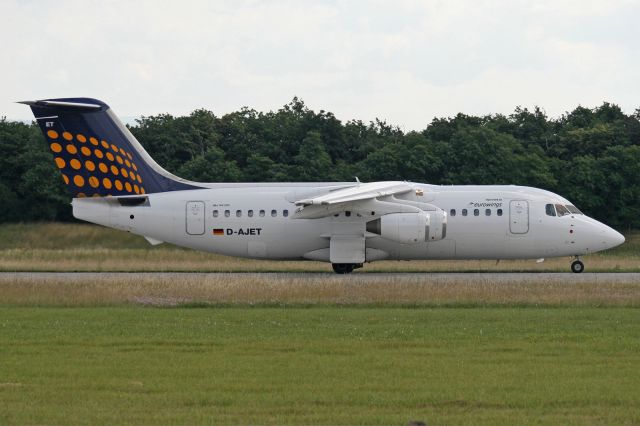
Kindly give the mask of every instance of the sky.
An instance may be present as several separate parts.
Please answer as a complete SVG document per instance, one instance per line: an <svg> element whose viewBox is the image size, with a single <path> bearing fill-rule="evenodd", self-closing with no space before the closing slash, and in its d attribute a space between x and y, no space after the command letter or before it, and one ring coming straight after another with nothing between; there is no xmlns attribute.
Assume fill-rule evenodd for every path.
<svg viewBox="0 0 640 426"><path fill-rule="evenodd" d="M14 101L63 97L90 97L104 100L124 120L163 113L183 115L202 107L220 116L246 106L261 111L277 110L297 96L311 109L333 112L341 121L382 119L407 131L425 129L434 117L447 117L460 113L478 115L513 112L516 107L542 107L550 117L557 117L579 105L593 108L605 101L619 105L628 114L640 107L640 0L448 1L318 1L154 1L0 0L0 115L12 119L31 120L30 110Z"/></svg>

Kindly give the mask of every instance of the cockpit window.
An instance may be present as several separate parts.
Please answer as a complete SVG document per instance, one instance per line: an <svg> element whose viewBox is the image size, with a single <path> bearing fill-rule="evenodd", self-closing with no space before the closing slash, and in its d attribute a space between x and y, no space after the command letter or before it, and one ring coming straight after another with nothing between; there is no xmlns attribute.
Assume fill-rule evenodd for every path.
<svg viewBox="0 0 640 426"><path fill-rule="evenodd" d="M546 204L545 208L547 216L556 216L556 212L553 204Z"/></svg>
<svg viewBox="0 0 640 426"><path fill-rule="evenodd" d="M573 214L583 214L579 209L572 205L566 205L565 207Z"/></svg>
<svg viewBox="0 0 640 426"><path fill-rule="evenodd" d="M555 205L555 206L557 213L558 216L562 216L571 214L571 213L565 206L558 204Z"/></svg>

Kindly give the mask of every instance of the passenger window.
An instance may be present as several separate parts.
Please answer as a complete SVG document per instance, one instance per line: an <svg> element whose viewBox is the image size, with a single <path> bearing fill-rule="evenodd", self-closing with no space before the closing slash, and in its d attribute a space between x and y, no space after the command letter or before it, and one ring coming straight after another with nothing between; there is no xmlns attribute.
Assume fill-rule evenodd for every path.
<svg viewBox="0 0 640 426"><path fill-rule="evenodd" d="M467 209L462 209L462 216L467 216L468 212Z"/></svg>
<svg viewBox="0 0 640 426"><path fill-rule="evenodd" d="M253 210L248 210L248 217L253 217Z"/></svg>
<svg viewBox="0 0 640 426"><path fill-rule="evenodd" d="M260 209L259 214L260 217L264 217L265 215L265 210L261 210Z"/></svg>
<svg viewBox="0 0 640 426"><path fill-rule="evenodd" d="M236 217L240 218L242 216L242 212L241 210L237 210L236 213Z"/></svg>
<svg viewBox="0 0 640 426"><path fill-rule="evenodd" d="M346 217L350 217L351 215L351 211L345 211L345 215Z"/></svg>
<svg viewBox="0 0 640 426"><path fill-rule="evenodd" d="M230 210L225 210L224 214L226 218L227 217L230 217Z"/></svg>
<svg viewBox="0 0 640 426"><path fill-rule="evenodd" d="M503 210L501 209L497 209L497 214L498 216L502 216L503 212Z"/></svg>
<svg viewBox="0 0 640 426"><path fill-rule="evenodd" d="M559 216L569 215L570 213L563 205L557 204L555 206L557 213L558 217Z"/></svg>
<svg viewBox="0 0 640 426"><path fill-rule="evenodd" d="M283 211L283 215L284 217L288 217L289 213L287 209L286 209L284 210Z"/></svg>
<svg viewBox="0 0 640 426"><path fill-rule="evenodd" d="M485 215L487 216L491 216L491 209L486 209L485 211Z"/></svg>
<svg viewBox="0 0 640 426"><path fill-rule="evenodd" d="M474 209L474 216L479 216L479 209Z"/></svg>
<svg viewBox="0 0 640 426"><path fill-rule="evenodd" d="M276 217L277 216L277 212L275 209L271 211L271 215L272 217Z"/></svg>
<svg viewBox="0 0 640 426"><path fill-rule="evenodd" d="M451 209L450 212L450 216L456 216L456 211L455 209Z"/></svg>
<svg viewBox="0 0 640 426"><path fill-rule="evenodd" d="M218 217L219 213L218 210L213 210L213 217Z"/></svg>
<svg viewBox="0 0 640 426"><path fill-rule="evenodd" d="M547 216L556 216L555 208L554 208L553 204L546 204L545 208Z"/></svg>

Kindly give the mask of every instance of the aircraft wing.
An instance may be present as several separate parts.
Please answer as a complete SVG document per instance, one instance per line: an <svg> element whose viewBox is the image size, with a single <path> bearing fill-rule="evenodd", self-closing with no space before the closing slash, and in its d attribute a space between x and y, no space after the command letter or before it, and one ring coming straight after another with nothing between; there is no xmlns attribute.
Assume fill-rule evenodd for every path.
<svg viewBox="0 0 640 426"><path fill-rule="evenodd" d="M315 197L296 200L295 203L298 207L293 218L316 218L325 217L341 211L350 210L356 212L369 210L375 205L379 207L381 198L385 200L396 195L410 192L415 189L410 183L404 182L387 181L381 182L362 183L356 186L340 189ZM395 210L405 211L405 208L400 208L398 204L394 202ZM415 207L409 207L410 211L417 210Z"/></svg>
<svg viewBox="0 0 640 426"><path fill-rule="evenodd" d="M357 201L398 194L409 192L413 189L410 185L404 182L374 182L361 184L356 186L337 190L321 196L294 201L297 206L321 205L327 205Z"/></svg>

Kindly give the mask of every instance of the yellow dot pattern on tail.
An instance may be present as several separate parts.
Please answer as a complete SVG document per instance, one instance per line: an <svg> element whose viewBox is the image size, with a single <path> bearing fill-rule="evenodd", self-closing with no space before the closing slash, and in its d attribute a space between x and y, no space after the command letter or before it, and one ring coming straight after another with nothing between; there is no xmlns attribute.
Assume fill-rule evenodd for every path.
<svg viewBox="0 0 640 426"><path fill-rule="evenodd" d="M115 194L107 193L107 196L114 195L145 194L142 178L137 172L138 168L133 159L133 155L115 144L95 136L86 136L82 134L73 134L69 132L62 132L62 139L57 131L49 130L46 135L57 166L61 170L65 184L74 186L83 190L78 193L78 197L99 196L116 188ZM104 152L99 147L100 145L106 151L106 162ZM97 147L91 150L87 143Z"/></svg>

